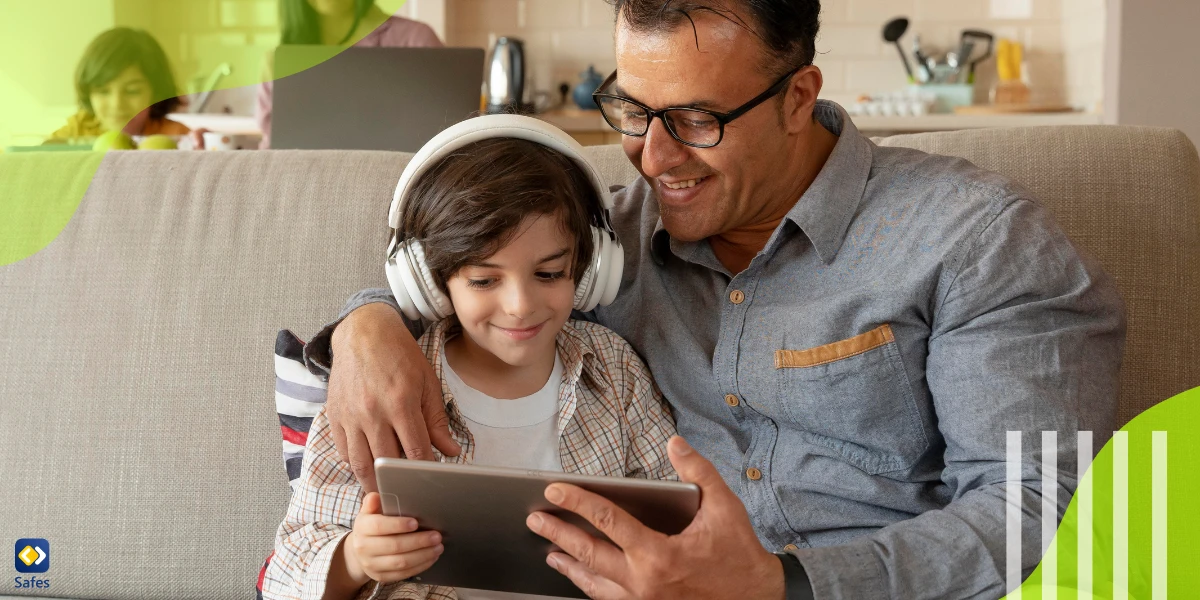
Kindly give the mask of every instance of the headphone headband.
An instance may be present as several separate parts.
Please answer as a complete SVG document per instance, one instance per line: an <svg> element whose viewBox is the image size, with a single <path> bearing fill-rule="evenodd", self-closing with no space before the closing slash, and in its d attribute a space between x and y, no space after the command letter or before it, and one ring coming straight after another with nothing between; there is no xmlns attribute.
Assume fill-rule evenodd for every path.
<svg viewBox="0 0 1200 600"><path fill-rule="evenodd" d="M583 147L563 131L539 119L520 115L486 115L465 120L446 129L433 138L416 153L403 171L394 194L388 217L389 226L395 230L400 229L400 219L404 199L419 177L451 153L474 142L494 138L515 138L535 142L560 152L581 167L595 188L605 215L613 206L611 195L598 170L583 153ZM609 229L606 215L600 225Z"/></svg>
<svg viewBox="0 0 1200 600"><path fill-rule="evenodd" d="M531 141L561 153L582 168L600 200L599 223L589 227L594 245L593 260L576 285L574 307L585 312L612 302L619 289L624 260L624 252L608 218L614 202L597 168L584 156L582 146L562 130L537 119L516 115L488 115L465 120L441 132L415 154L403 171L395 191L389 211L389 224L393 231L388 247L385 270L390 286L403 313L411 319L423 318L434 320L450 316L454 312L451 300L438 289L425 260L424 250L418 239L401 240L401 219L403 203L418 178L445 157L471 143L490 138L513 138Z"/></svg>

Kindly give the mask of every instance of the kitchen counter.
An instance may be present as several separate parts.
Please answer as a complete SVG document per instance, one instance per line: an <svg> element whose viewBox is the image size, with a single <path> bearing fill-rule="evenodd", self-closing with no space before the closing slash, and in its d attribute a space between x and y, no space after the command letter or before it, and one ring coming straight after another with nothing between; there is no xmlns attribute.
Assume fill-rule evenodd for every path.
<svg viewBox="0 0 1200 600"><path fill-rule="evenodd" d="M902 117L896 116L859 116L851 118L859 130L871 132L884 131L901 133L942 131L989 128L1101 124L1102 118L1101 114L1077 112L1059 113L1017 113L984 115L935 114L931 115Z"/></svg>
<svg viewBox="0 0 1200 600"><path fill-rule="evenodd" d="M244 116L213 113L169 113L166 118L183 124L193 130L203 128L213 132L225 133L233 135L262 135L253 116Z"/></svg>

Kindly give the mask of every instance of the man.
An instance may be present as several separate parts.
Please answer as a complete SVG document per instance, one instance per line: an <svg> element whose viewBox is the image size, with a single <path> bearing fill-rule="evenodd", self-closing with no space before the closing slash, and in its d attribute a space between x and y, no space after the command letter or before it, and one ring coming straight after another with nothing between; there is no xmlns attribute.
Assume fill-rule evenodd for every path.
<svg viewBox="0 0 1200 600"><path fill-rule="evenodd" d="M642 177L617 193L613 222L626 248L625 276L617 301L588 315L626 338L647 362L676 415L683 440L672 439L669 453L682 478L702 486L703 502L695 522L678 537L657 534L598 496L556 483L546 498L590 520L614 542L601 542L549 515L532 514L528 526L564 549L547 560L595 598L997 598L1006 592L1006 431L1058 431L1058 486L1041 490L1040 449L1027 442L1020 450L1021 572L1028 575L1040 558L1040 495L1056 500L1060 520L1077 483L1075 432L1094 429L1102 440L1114 425L1116 380L1124 337L1123 311L1114 286L1093 261L1079 254L1041 206L1011 182L959 160L871 144L837 105L817 99L823 79L812 61L820 4L815 0L615 0L617 71L599 91L607 120L624 133L623 147ZM430 457L429 442L453 454L435 379L385 292L367 291L350 300L350 316L320 334L309 349L318 364L333 361L328 409L342 450L365 486L372 486L371 456Z"/></svg>

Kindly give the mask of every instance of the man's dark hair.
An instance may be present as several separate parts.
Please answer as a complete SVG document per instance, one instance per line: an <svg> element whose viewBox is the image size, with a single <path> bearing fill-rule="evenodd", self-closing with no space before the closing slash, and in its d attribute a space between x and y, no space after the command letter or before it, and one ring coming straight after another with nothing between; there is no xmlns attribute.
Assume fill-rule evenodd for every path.
<svg viewBox="0 0 1200 600"><path fill-rule="evenodd" d="M779 77L794 69L812 63L815 53L815 41L819 28L820 0L608 0L614 7L617 16L635 31L672 31L686 22L694 26L694 16L706 12L721 16L747 29L762 41L768 50L770 57L764 68L775 77ZM751 22L747 22L742 15L748 16Z"/></svg>
<svg viewBox="0 0 1200 600"><path fill-rule="evenodd" d="M528 216L555 215L568 238L576 241L570 275L577 285L590 262L594 250L590 226L599 222L601 201L590 179L581 167L562 153L532 141L510 138L491 138L472 143L452 153L419 177L405 200L401 216L401 235L421 241L429 268L439 289L447 293L446 283L461 267L481 263L522 232L520 226Z"/></svg>
<svg viewBox="0 0 1200 600"><path fill-rule="evenodd" d="M88 45L77 67L75 77L75 89L79 104L83 109L94 113L90 98L93 89L104 86L130 67L138 67L150 85L152 92L152 104L149 115L152 119L162 119L180 105L177 89L170 63L163 49L147 31L122 27L118 27L103 32Z"/></svg>

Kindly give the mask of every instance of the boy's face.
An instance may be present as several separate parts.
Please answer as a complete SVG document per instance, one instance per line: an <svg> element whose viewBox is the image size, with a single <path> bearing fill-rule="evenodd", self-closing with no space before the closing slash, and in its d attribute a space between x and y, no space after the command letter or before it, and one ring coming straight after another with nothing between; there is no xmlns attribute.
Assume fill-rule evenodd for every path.
<svg viewBox="0 0 1200 600"><path fill-rule="evenodd" d="M519 227L518 234L505 246L478 265L469 265L460 269L447 282L448 291L468 349L486 351L508 365L522 367L535 365L542 361L553 359L556 335L571 315L575 290L574 280L570 271L577 242L564 232L558 215L528 216Z"/></svg>
<svg viewBox="0 0 1200 600"><path fill-rule="evenodd" d="M90 89L89 99L93 112L106 131L117 131L123 129L151 104L153 93L151 85L138 66L130 66L113 79L103 85Z"/></svg>

